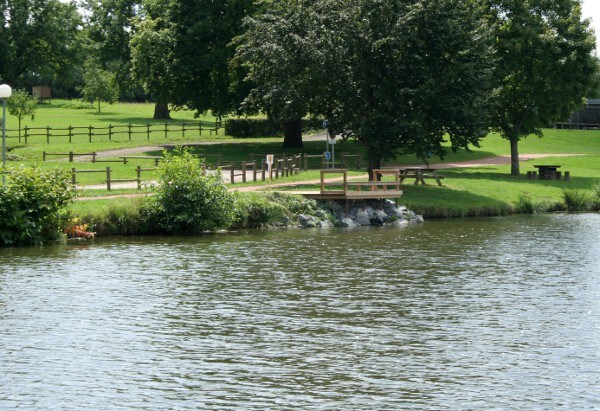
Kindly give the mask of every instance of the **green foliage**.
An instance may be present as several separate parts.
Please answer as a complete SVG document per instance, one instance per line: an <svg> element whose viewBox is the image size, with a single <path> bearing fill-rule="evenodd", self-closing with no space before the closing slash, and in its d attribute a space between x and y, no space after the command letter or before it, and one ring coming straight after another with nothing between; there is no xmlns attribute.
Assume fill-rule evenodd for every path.
<svg viewBox="0 0 600 411"><path fill-rule="evenodd" d="M291 1L271 2L267 13L247 21L248 31L237 39L239 59L245 63L256 86L244 102L248 109L267 113L272 118L290 120L309 113L322 115L330 119L332 132L347 131L347 135L355 137L366 149L374 165L379 165L381 160L395 158L399 152L412 153L426 160L430 155L444 156L447 149L443 140L449 137L452 149L465 148L478 142L486 125L487 98L491 88L489 75L492 62L490 40L481 12L472 2L447 0L400 2L385 0L319 1Z"/></svg>
<svg viewBox="0 0 600 411"><path fill-rule="evenodd" d="M88 60L85 65L84 82L84 86L82 90L83 100L92 103L97 102L98 108L98 112L101 112L101 101L102 101L112 104L118 100L119 94L119 90L116 78L116 74L99 68L95 62Z"/></svg>
<svg viewBox="0 0 600 411"><path fill-rule="evenodd" d="M154 196L149 198L146 210L148 220L155 220L164 232L175 234L194 234L228 228L232 223L235 213L236 206L235 197L228 191L226 186L223 182L220 173L205 175L202 169L201 160L193 156L187 150L176 150L172 153L165 153L165 158L158 169L158 186L154 190Z"/></svg>
<svg viewBox="0 0 600 411"><path fill-rule="evenodd" d="M107 209L89 211L80 215L80 220L86 222L89 226L91 231L96 232L98 236L123 235L158 234L158 230L150 225L147 220L148 215L144 213L146 209L144 198L136 198L124 203L119 203L109 204Z"/></svg>
<svg viewBox="0 0 600 411"><path fill-rule="evenodd" d="M11 97L7 101L7 108L10 115L16 116L18 120L19 136L21 131L21 123L23 118L30 117L33 122L38 107L38 103L37 98L31 96L26 90L16 89L12 93Z"/></svg>
<svg viewBox="0 0 600 411"><path fill-rule="evenodd" d="M64 108L69 109L80 110L93 109L94 107L93 103L88 101L84 101L79 99L76 99L68 101L63 105Z"/></svg>
<svg viewBox="0 0 600 411"><path fill-rule="evenodd" d="M491 0L489 4L490 25L496 37L496 61L494 66L495 88L492 98L493 114L491 118L492 126L511 142L513 158L511 174L519 175L518 141L531 134L542 137L542 128L553 122L564 121L582 104L597 74L598 65L592 54L595 46L594 37L587 22L582 20L580 2L575 0L553 0L541 2L530 0L517 1L511 0Z"/></svg>
<svg viewBox="0 0 600 411"><path fill-rule="evenodd" d="M229 60L234 55L234 47L230 44L233 37L239 34L243 29L241 20L256 8L253 0L216 1L204 0L194 2L175 0L160 2L153 0L141 1L141 16L134 23L134 35L131 41L133 73L156 102L164 104L171 103L177 107L187 107L201 113L210 110L217 116L225 115L238 108L239 103L245 94L243 83L243 71L230 64Z"/></svg>
<svg viewBox="0 0 600 411"><path fill-rule="evenodd" d="M579 190L574 189L570 190L563 190L562 194L565 207L567 212L577 212L589 210L590 206L590 199L588 193L583 190Z"/></svg>
<svg viewBox="0 0 600 411"><path fill-rule="evenodd" d="M45 171L35 168L21 167L14 169L10 169L6 179L6 185L0 188L0 245L7 246L16 245L39 244L58 239L61 234L66 218L65 207L72 201L72 194L69 189L68 176L62 171L57 169Z"/></svg>
<svg viewBox="0 0 600 411"><path fill-rule="evenodd" d="M86 9L86 18L85 33L94 46L92 52L95 59L100 62L103 69L116 72L116 79L122 98L128 98L135 97L135 85L131 78L130 38L133 33L131 23L136 14L137 6L140 2L136 0L106 0L100 1L84 0L79 3L81 8Z"/></svg>
<svg viewBox="0 0 600 411"><path fill-rule="evenodd" d="M175 45L174 28L168 17L170 2L159 2L147 0L142 2L143 18L134 19L135 30L130 42L132 74L135 80L139 82L156 103L167 104L174 101L173 93L175 77L173 70L174 49Z"/></svg>
<svg viewBox="0 0 600 411"><path fill-rule="evenodd" d="M52 85L53 80L60 78L63 83L68 83L77 69L80 65L76 58L76 50L80 49L79 28L81 24L81 17L78 12L75 2L65 3L58 0L2 0L0 4L0 53L2 57L0 61L0 79L16 88L42 84Z"/></svg>
<svg viewBox="0 0 600 411"><path fill-rule="evenodd" d="M593 210L598 211L600 211L600 181L596 181L592 187L592 195L591 199Z"/></svg>
<svg viewBox="0 0 600 411"><path fill-rule="evenodd" d="M522 214L534 214L535 212L535 207L531 198L523 195L520 195L517 202L515 207L515 211Z"/></svg>
<svg viewBox="0 0 600 411"><path fill-rule="evenodd" d="M237 200L238 204L234 227L239 228L257 228L283 226L296 219L299 214L314 215L317 211L316 201L303 198L302 196L277 192L270 193L240 193Z"/></svg>

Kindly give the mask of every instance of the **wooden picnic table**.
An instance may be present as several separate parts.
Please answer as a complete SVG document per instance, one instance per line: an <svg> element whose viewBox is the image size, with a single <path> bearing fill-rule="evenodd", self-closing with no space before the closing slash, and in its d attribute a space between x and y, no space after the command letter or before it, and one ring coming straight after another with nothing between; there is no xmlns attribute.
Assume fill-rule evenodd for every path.
<svg viewBox="0 0 600 411"><path fill-rule="evenodd" d="M539 164L533 166L539 170L539 180L560 180L561 174L558 170L562 165L549 165Z"/></svg>
<svg viewBox="0 0 600 411"><path fill-rule="evenodd" d="M373 180L377 180L378 175L384 176L385 175L391 175L395 176L395 180L401 183L406 179L414 177L415 179L414 183L416 186L419 182L425 186L425 178L432 178L436 180L438 186L442 186L441 179L445 178L437 173L437 169L426 167L403 167L405 168L389 169L373 169Z"/></svg>

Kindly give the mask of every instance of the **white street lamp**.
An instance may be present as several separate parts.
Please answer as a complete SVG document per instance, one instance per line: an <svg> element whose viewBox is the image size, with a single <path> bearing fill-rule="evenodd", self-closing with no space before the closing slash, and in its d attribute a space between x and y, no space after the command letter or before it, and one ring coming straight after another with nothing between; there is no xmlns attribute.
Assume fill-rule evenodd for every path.
<svg viewBox="0 0 600 411"><path fill-rule="evenodd" d="M2 154L3 176L3 184L5 184L6 160L6 99L10 97L12 93L12 90L10 86L6 84L0 84L0 98L3 103L2 128Z"/></svg>

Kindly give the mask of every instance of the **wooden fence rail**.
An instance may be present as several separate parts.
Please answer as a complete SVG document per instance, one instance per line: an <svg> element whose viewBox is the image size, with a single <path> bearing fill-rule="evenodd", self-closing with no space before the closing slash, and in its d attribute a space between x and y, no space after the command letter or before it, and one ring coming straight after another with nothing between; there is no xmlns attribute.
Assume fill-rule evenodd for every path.
<svg viewBox="0 0 600 411"><path fill-rule="evenodd" d="M117 179L113 178L112 174L112 170L109 166L104 169L79 170L75 168L71 168L71 182L73 187L77 187L77 175L85 173L105 173L106 177L105 183L108 191L112 191L112 183L127 182L136 182L138 191L142 188L142 172L149 171L155 171L155 168L143 168L140 166L136 166L136 178L126 179Z"/></svg>
<svg viewBox="0 0 600 411"><path fill-rule="evenodd" d="M16 140L20 143L28 144L32 138L45 139L46 143L50 144L52 139L61 138L67 138L69 143L73 143L74 139L79 141L84 136L88 142L98 141L102 138L106 138L110 141L119 136L126 136L128 141L132 141L135 135L144 135L146 140L150 140L151 135L160 133L163 138L167 139L175 134L179 137L191 136L190 133L197 133L195 137L201 137L203 132L208 132L211 136L214 132L216 136L223 127L221 123L210 124L201 122L186 122L182 123L167 123L161 124L157 123L135 124L130 123L104 126L82 126L54 127L33 127L25 126L22 130L7 130L6 138Z"/></svg>

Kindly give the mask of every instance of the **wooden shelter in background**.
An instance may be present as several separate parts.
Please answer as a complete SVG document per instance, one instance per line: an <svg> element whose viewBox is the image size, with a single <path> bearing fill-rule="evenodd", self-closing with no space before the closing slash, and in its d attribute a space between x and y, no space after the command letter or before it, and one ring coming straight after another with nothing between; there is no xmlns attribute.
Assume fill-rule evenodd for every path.
<svg viewBox="0 0 600 411"><path fill-rule="evenodd" d="M584 106L571 115L568 121L564 122L555 123L553 128L566 129L593 129L595 130L600 129L600 99L589 99Z"/></svg>
<svg viewBox="0 0 600 411"><path fill-rule="evenodd" d="M50 87L44 86L33 86L32 89L32 95L37 98L40 102L44 102L47 101L51 103L51 91Z"/></svg>

